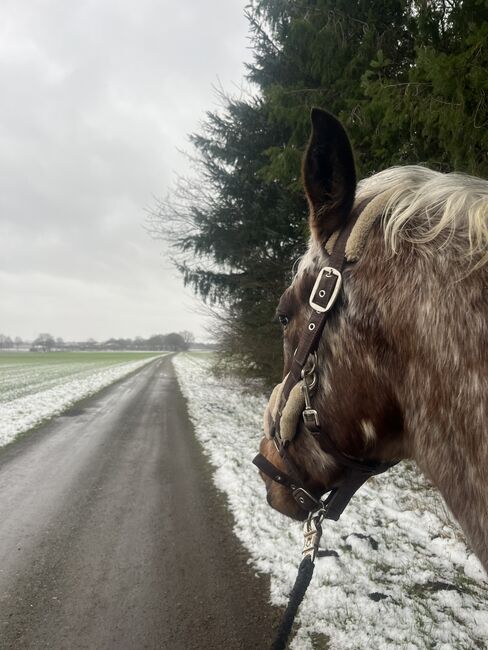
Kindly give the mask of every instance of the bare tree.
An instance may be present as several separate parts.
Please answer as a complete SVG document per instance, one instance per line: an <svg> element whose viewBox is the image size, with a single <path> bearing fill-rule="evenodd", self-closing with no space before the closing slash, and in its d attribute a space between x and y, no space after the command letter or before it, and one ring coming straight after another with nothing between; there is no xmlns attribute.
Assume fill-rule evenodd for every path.
<svg viewBox="0 0 488 650"><path fill-rule="evenodd" d="M40 347L43 351L48 352L52 350L55 345L55 339L51 334L47 333L41 333L35 340L33 343L33 347Z"/></svg>
<svg viewBox="0 0 488 650"><path fill-rule="evenodd" d="M193 333L189 331L185 330L180 332L179 333L184 341L185 345L187 349L191 347L191 346L195 341L195 337Z"/></svg>

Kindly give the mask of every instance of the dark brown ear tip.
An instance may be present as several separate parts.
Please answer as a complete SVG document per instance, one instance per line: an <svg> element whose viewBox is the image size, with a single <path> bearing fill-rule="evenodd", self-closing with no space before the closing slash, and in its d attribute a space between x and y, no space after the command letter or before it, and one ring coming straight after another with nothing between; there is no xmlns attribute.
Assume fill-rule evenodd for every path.
<svg viewBox="0 0 488 650"><path fill-rule="evenodd" d="M312 137L329 142L333 139L340 138L347 138L347 134L344 127L341 123L340 120L331 113L319 108L312 108L311 112L312 132Z"/></svg>
<svg viewBox="0 0 488 650"><path fill-rule="evenodd" d="M327 123L331 117L331 114L322 109L317 107L312 107L310 114L310 118L313 126L318 127L323 125Z"/></svg>

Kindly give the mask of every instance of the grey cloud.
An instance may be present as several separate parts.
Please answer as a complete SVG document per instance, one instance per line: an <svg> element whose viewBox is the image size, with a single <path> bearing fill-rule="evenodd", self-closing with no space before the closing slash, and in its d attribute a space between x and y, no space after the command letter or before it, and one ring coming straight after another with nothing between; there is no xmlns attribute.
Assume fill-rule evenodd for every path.
<svg viewBox="0 0 488 650"><path fill-rule="evenodd" d="M201 322L193 313L191 292L184 290L169 264L162 244L151 241L143 229L144 211L155 195L164 195L171 184L174 170L184 173L186 162L176 149L186 147L186 134L196 129L206 110L215 104L212 86L218 76L226 87L241 80L247 52L247 25L242 13L246 0L170 3L159 0L86 2L80 3L51 0L40 3L3 2L0 11L0 23L4 26L0 44L0 81L3 99L0 105L0 234L6 245L0 264L0 290L2 294L1 332L27 337L45 329L67 338L143 335L172 328L201 330Z"/></svg>

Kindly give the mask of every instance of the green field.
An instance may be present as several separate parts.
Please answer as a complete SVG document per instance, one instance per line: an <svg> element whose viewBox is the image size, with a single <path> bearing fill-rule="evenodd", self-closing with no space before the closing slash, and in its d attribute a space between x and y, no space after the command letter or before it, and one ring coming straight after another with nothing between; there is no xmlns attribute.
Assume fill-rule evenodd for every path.
<svg viewBox="0 0 488 650"><path fill-rule="evenodd" d="M156 353L120 352L68 352L36 353L26 352L22 353L0 353L0 403L4 402L56 386L63 382L86 377L93 373L121 365L145 360L154 357Z"/></svg>
<svg viewBox="0 0 488 650"><path fill-rule="evenodd" d="M160 354L159 352L139 352L135 351L123 352L116 351L116 352L11 352L0 352L0 369L5 365L21 365L40 364L45 365L73 363L97 363L108 364L132 361L148 358Z"/></svg>
<svg viewBox="0 0 488 650"><path fill-rule="evenodd" d="M0 446L12 440L17 435L62 412L80 400L94 394L103 388L137 370L152 360L166 353L134 352L60 352L44 353L0 353Z"/></svg>

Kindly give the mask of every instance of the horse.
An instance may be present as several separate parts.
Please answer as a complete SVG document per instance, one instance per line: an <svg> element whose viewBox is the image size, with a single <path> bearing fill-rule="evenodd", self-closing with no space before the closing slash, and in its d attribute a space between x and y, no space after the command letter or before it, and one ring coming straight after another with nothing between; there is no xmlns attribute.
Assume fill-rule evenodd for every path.
<svg viewBox="0 0 488 650"><path fill-rule="evenodd" d="M311 114L312 131L302 164L302 178L309 209L310 242L290 285L281 297L275 312L283 327L284 381L289 375L300 340L313 311L310 298L317 276L329 265L338 233L346 228L353 217L357 219L346 246L346 261L335 305L318 340L314 361L317 384L308 404L330 443L325 446L312 428L301 423L286 444L286 457L273 432L261 438L260 453L278 473L261 471L269 504L283 514L300 521L308 517L285 482L279 481L293 466L306 493L315 500L344 483L348 471L341 458L352 462L393 464L403 459L413 459L426 477L437 487L484 567L488 572L488 435L486 430L488 385L488 181L458 173L443 174L418 165L391 167L357 183L353 151L347 133L337 118L316 107ZM275 405L270 401L264 419L268 420Z"/></svg>

